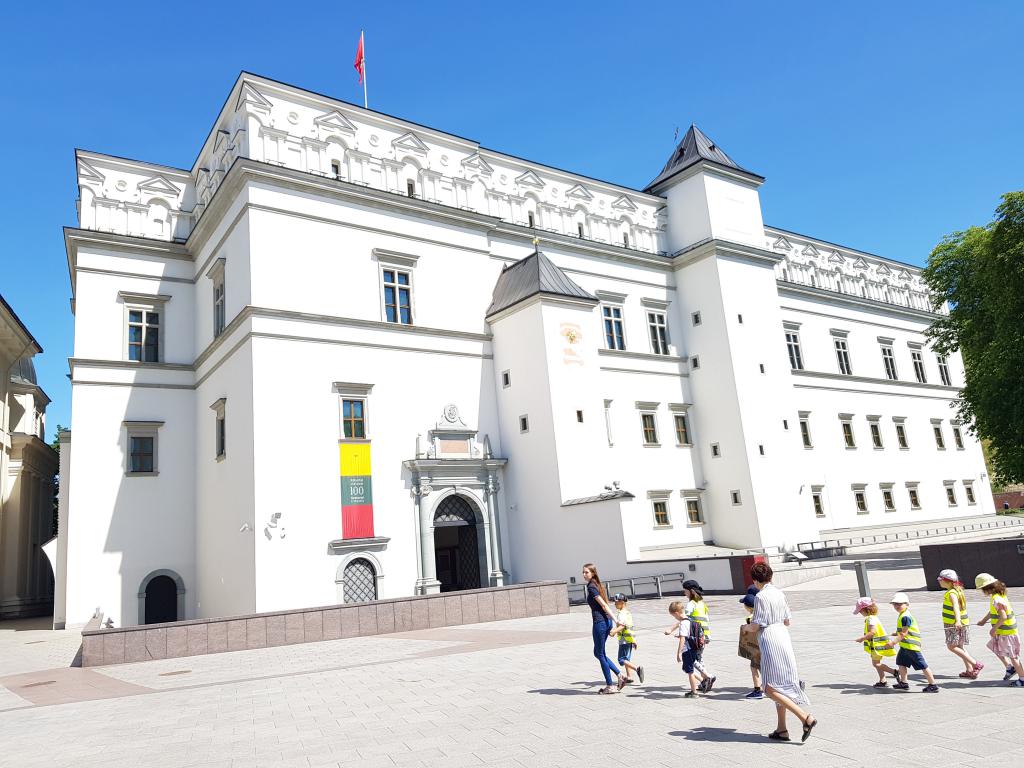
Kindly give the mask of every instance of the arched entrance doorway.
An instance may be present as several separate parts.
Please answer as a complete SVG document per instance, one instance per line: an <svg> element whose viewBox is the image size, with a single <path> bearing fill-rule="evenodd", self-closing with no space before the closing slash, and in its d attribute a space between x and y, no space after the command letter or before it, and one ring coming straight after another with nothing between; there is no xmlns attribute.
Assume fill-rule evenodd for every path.
<svg viewBox="0 0 1024 768"><path fill-rule="evenodd" d="M185 620L185 588L183 579L173 570L161 569L151 573L143 580L138 594L139 604L139 624L153 624Z"/></svg>
<svg viewBox="0 0 1024 768"><path fill-rule="evenodd" d="M480 588L483 557L478 529L478 521L474 509L466 499L458 495L451 495L440 501L434 516L434 540L436 577L440 584L440 591L445 592Z"/></svg>

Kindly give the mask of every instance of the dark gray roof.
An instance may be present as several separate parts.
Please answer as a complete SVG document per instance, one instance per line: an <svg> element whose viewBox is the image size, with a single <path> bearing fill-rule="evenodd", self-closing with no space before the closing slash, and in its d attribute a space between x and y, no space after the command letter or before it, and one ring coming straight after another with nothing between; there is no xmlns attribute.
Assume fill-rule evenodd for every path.
<svg viewBox="0 0 1024 768"><path fill-rule="evenodd" d="M610 492L606 492L596 496L585 497L567 500L562 503L563 507L625 498L630 499L635 498L634 494L621 489Z"/></svg>
<svg viewBox="0 0 1024 768"><path fill-rule="evenodd" d="M491 303L486 312L486 318L538 294L569 297L597 302L597 298L580 287L542 253L536 250L533 254L509 266L504 267L495 285Z"/></svg>
<svg viewBox="0 0 1024 768"><path fill-rule="evenodd" d="M36 373L32 359L26 356L15 363L11 369L10 380L15 383L30 385L38 385Z"/></svg>
<svg viewBox="0 0 1024 768"><path fill-rule="evenodd" d="M644 192L650 192L652 188L683 170L701 161L705 161L737 170L760 179L764 178L745 169L737 164L695 125L692 124L676 148L659 175L645 188Z"/></svg>

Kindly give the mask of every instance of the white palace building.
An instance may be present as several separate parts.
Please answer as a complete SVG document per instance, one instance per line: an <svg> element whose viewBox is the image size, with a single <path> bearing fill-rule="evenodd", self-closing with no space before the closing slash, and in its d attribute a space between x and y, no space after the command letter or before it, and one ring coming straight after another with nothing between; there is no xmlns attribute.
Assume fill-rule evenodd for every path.
<svg viewBox="0 0 1024 768"><path fill-rule="evenodd" d="M80 225L65 230L75 320L72 433L62 452L62 551L55 621L80 626L99 608L119 626L286 609L571 576L590 559L609 577L659 573L709 547L789 549L845 529L914 525L993 512L982 450L950 409L963 378L961 359L936 357L923 336L934 315L919 268L763 224L758 190L764 179L739 165L694 126L645 190L632 189L490 150L473 141L244 72L229 95L191 169L179 169L80 150L76 152Z"/></svg>

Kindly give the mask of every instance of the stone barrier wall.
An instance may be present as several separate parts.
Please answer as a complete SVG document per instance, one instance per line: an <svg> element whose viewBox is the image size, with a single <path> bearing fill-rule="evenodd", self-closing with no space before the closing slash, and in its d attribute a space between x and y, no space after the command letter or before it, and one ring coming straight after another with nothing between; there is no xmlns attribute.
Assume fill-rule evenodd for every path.
<svg viewBox="0 0 1024 768"><path fill-rule="evenodd" d="M97 666L243 650L502 620L567 613L569 609L566 582L550 581L433 595L417 596L371 602L265 613L243 616L194 620L120 628L83 630L82 666Z"/></svg>

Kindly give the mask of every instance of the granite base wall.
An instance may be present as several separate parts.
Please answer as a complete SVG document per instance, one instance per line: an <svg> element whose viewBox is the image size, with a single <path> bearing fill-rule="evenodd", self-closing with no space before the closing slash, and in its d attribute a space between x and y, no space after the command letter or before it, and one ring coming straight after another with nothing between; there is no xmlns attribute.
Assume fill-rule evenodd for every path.
<svg viewBox="0 0 1024 768"><path fill-rule="evenodd" d="M120 628L83 630L82 666L98 666L235 651L502 620L568 613L569 607L566 582L549 581L434 595L415 596L365 603L340 605L231 617L204 619Z"/></svg>

